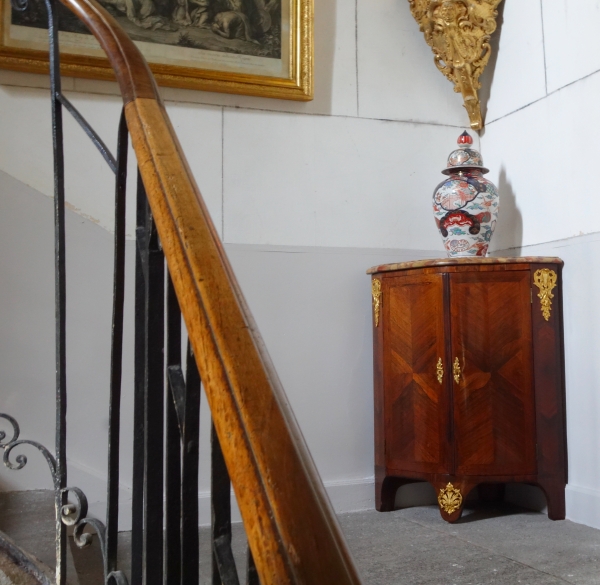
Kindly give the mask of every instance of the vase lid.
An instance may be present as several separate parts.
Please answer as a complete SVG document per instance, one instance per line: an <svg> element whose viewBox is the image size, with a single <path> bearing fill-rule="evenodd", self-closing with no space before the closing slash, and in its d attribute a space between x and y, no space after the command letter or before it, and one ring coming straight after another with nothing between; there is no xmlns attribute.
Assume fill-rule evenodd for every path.
<svg viewBox="0 0 600 585"><path fill-rule="evenodd" d="M473 140L469 133L465 131L459 137L457 141L459 148L455 150L449 155L446 169L442 170L442 174L450 175L462 170L478 170L485 174L490 170L483 166L483 161L480 153L476 150L472 148Z"/></svg>

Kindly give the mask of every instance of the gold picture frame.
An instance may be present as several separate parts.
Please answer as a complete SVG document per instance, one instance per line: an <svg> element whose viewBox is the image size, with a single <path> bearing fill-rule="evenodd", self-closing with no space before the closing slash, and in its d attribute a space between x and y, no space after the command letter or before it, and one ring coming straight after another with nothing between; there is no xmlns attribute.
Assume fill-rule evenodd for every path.
<svg viewBox="0 0 600 585"><path fill-rule="evenodd" d="M147 59L159 85L180 88L303 101L313 100L313 0L98 0L116 19L136 42ZM29 15L13 10L9 0L0 0L0 68L35 73L48 73L47 29L40 26L42 15L46 16L44 0L28 0ZM61 55L61 74L68 76L94 79L115 80L114 74L96 41L62 4L59 39Z"/></svg>

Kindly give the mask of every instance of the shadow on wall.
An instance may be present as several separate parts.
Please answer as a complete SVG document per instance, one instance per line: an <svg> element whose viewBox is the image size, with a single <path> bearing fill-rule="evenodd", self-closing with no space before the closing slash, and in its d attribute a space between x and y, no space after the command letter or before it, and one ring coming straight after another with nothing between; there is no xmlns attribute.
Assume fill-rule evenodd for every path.
<svg viewBox="0 0 600 585"><path fill-rule="evenodd" d="M491 50L491 54L489 62L484 72L481 77L481 88L479 92L482 118L485 124L487 116L488 105L491 93L498 55L503 22L504 2L498 7L497 28L490 40Z"/></svg>
<svg viewBox="0 0 600 585"><path fill-rule="evenodd" d="M500 196L500 202L498 224L494 238L495 246L495 250L504 250L509 249L515 253L510 255L520 256L521 252L523 233L523 222L522 215L517 205L516 197L511 183L507 177L506 169L501 165L499 177L498 188Z"/></svg>

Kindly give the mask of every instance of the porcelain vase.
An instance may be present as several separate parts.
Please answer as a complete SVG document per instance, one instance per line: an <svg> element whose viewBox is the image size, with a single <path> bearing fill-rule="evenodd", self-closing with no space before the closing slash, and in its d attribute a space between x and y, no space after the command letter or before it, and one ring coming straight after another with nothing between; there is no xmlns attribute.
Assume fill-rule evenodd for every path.
<svg viewBox="0 0 600 585"><path fill-rule="evenodd" d="M449 257L461 257L486 256L497 223L499 204L499 196L496 186L482 175L489 170L484 167L480 153L472 148L473 139L466 131L458 139L459 148L451 153L448 159L447 168L441 172L448 176L436 189L433 196L433 208L435 220Z"/></svg>

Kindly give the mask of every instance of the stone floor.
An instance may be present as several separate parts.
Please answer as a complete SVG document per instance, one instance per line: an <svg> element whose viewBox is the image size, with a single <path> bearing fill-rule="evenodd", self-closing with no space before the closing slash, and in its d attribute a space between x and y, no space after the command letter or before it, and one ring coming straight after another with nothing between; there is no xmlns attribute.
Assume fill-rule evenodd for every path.
<svg viewBox="0 0 600 585"><path fill-rule="evenodd" d="M467 511L460 522L452 525L442 521L436 507L414 508L383 514L370 511L343 515L340 520L365 584L374 585L512 585L520 583L530 585L555 585L567 583L582 585L600 585L600 531L567 521L552 522L544 515L527 511L507 504L481 506Z"/></svg>
<svg viewBox="0 0 600 585"><path fill-rule="evenodd" d="M451 525L442 521L436 508L428 506L381 514L374 511L367 511L341 515L340 521L365 585L555 585L568 583L580 585L600 585L600 531L567 521L551 522L545 515L518 508L508 504L480 504L473 502L459 523ZM0 530L6 533L18 544L50 566L53 562L53 544L52 499L48 492L0 493ZM72 546L69 557L73 585L101 585L101 562L97 545L82 551ZM204 576L202 583L209 583L208 574L210 563L208 530L201 529L201 571ZM244 537L241 524L234 527L234 551L241 570L243 564ZM122 533L120 546L122 559L121 568L128 572L129 533Z"/></svg>

